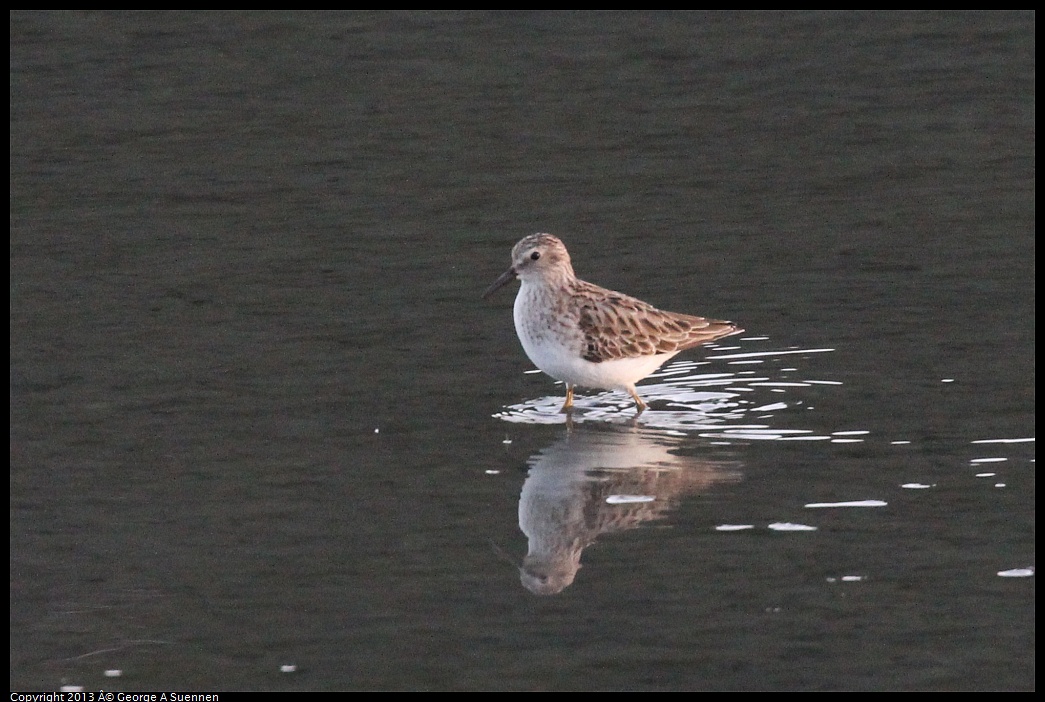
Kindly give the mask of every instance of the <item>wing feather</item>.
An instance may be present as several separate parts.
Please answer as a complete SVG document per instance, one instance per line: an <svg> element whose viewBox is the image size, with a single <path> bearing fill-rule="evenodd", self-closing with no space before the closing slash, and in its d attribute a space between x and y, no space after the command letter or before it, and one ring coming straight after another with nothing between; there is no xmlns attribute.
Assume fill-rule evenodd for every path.
<svg viewBox="0 0 1045 702"><path fill-rule="evenodd" d="M584 338L583 358L595 362L660 354L672 354L741 331L737 326L730 322L664 311L635 298L605 289L578 279L576 294L572 298L577 306L575 314Z"/></svg>

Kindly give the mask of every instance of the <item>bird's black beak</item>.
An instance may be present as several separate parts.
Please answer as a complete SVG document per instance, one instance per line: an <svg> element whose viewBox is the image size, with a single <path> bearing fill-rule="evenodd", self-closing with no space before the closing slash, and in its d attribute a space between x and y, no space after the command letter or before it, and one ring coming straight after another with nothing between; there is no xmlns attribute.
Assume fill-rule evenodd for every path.
<svg viewBox="0 0 1045 702"><path fill-rule="evenodd" d="M494 282L482 295L483 300L487 298L499 289L503 287L516 278L517 274L514 268L510 268L498 278Z"/></svg>

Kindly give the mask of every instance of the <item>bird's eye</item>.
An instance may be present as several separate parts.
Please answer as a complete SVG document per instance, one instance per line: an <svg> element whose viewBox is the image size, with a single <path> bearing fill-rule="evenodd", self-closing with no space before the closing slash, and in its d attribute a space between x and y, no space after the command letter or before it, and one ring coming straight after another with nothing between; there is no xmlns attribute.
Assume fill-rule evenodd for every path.
<svg viewBox="0 0 1045 702"><path fill-rule="evenodd" d="M533 251L530 256L531 260L537 261L540 257L540 252L536 251Z"/></svg>

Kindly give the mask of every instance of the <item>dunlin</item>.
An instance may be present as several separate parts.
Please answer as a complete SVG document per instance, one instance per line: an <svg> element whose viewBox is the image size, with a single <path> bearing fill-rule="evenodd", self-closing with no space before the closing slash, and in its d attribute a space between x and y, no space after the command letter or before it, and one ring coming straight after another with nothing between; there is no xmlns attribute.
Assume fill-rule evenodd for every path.
<svg viewBox="0 0 1045 702"><path fill-rule="evenodd" d="M550 234L539 233L525 237L514 246L511 256L512 266L483 293L484 299L517 277L521 284L514 306L515 328L526 354L539 369L566 384L567 392L562 411L572 409L575 386L626 391L635 402L639 414L647 407L635 389L635 383L651 374L665 362L684 350L743 331L733 323L660 310L640 300L576 278L567 249L560 239Z"/></svg>

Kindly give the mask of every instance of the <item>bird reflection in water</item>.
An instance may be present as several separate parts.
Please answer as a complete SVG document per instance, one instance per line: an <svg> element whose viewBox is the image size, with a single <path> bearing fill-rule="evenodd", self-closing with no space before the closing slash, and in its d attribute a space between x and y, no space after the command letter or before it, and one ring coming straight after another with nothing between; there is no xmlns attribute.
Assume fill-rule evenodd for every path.
<svg viewBox="0 0 1045 702"><path fill-rule="evenodd" d="M561 440L531 457L529 473L522 488L519 505L519 526L528 539L528 552L520 569L521 583L534 594L553 596L572 584L580 568L582 551L604 534L635 528L649 521L662 519L685 497L703 493L716 483L740 480L739 463L726 460L712 460L675 453L680 447L679 437L634 426L598 425L570 430Z"/></svg>

